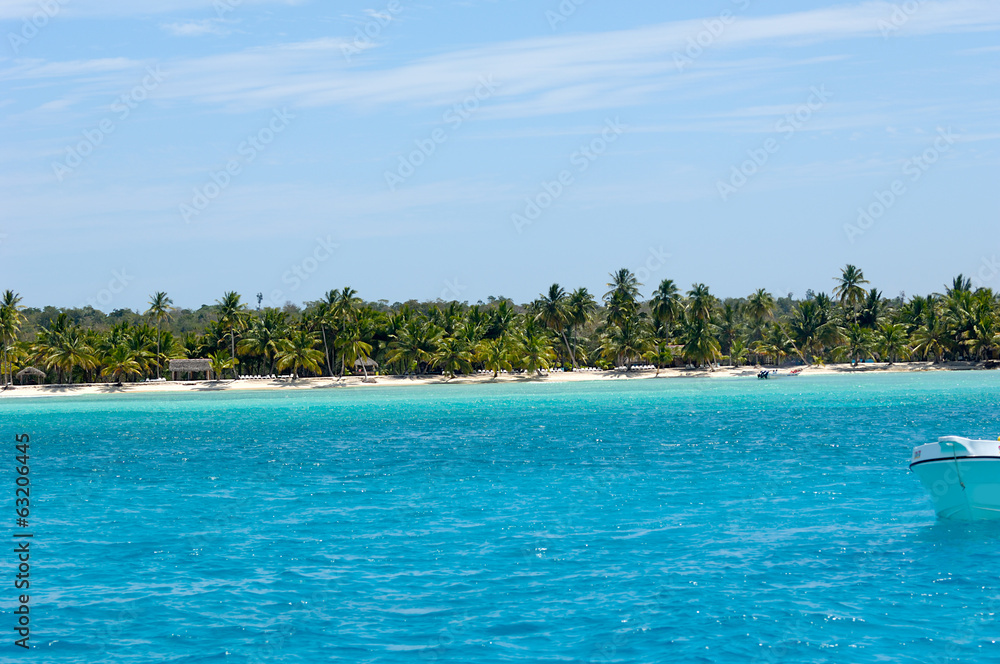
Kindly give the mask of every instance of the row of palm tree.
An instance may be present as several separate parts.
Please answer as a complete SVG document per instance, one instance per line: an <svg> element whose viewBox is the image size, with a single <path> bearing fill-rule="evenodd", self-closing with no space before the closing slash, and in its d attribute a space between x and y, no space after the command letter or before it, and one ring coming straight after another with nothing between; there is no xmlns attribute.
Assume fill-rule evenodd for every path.
<svg viewBox="0 0 1000 664"><path fill-rule="evenodd" d="M317 376L367 375L371 371L409 375L519 372L540 373L555 366L570 370L586 367L631 369L637 362L662 368L678 364L711 369L724 362L732 365L885 361L991 360L1000 352L1000 302L991 289L976 288L960 274L942 294L890 299L871 286L860 269L848 264L837 278L831 295L810 293L804 300L778 299L762 288L745 298L720 300L699 282L684 293L672 279L663 280L645 301L636 275L625 268L612 274L600 302L585 288L568 291L556 283L532 302L518 307L506 298L472 306L455 302L399 305L391 308L364 302L352 288L333 290L301 311L296 308L251 310L237 292L225 292L212 309L214 315L196 332L171 329L176 311L167 293L154 292L142 317L99 327L83 327L65 310L30 331L20 297L9 289L0 298L0 380L7 386L21 368L32 366L43 370L49 383L139 380L160 377L171 358L209 358L217 375L278 374Z"/></svg>

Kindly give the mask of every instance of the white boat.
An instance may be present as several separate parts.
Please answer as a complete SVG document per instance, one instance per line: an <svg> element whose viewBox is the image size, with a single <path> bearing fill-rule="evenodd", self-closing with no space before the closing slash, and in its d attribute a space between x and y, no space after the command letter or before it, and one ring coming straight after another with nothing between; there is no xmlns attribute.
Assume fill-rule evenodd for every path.
<svg viewBox="0 0 1000 664"><path fill-rule="evenodd" d="M798 377L803 371L805 367L800 367L784 373L779 369L770 369L772 370L763 369L756 374L758 379L767 379L785 377Z"/></svg>
<svg viewBox="0 0 1000 664"><path fill-rule="evenodd" d="M954 436L945 436L936 442L919 446L914 449L910 467L929 492L939 518L966 521L1000 519L1000 441L975 440Z"/></svg>

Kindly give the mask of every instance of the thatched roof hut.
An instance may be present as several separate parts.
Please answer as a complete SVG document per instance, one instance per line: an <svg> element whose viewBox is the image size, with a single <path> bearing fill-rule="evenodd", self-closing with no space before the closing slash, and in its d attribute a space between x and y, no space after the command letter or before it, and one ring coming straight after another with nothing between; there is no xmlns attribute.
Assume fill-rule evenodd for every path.
<svg viewBox="0 0 1000 664"><path fill-rule="evenodd" d="M187 374L204 372L209 380L213 379L213 374L211 360L207 359L170 359L168 369L171 373L175 381L178 373L187 373Z"/></svg>
<svg viewBox="0 0 1000 664"><path fill-rule="evenodd" d="M379 370L379 364L371 358L366 358L363 362L361 358L357 358L354 364L354 369L356 372L366 370L370 372Z"/></svg>
<svg viewBox="0 0 1000 664"><path fill-rule="evenodd" d="M32 376L36 377L39 384L46 376L45 372L34 367L26 367L17 373L16 376L21 382L23 384L25 378Z"/></svg>

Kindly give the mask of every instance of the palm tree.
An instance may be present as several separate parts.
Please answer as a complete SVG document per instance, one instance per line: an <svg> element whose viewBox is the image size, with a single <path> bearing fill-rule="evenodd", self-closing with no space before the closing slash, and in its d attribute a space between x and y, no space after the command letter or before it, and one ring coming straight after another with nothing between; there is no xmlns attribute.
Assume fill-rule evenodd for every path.
<svg viewBox="0 0 1000 664"><path fill-rule="evenodd" d="M146 315L152 315L156 321L157 331L157 378L160 378L161 349L160 345L161 339L161 330L162 322L169 319L172 308L173 300L169 298L165 292L156 292L150 297L149 308L146 312Z"/></svg>
<svg viewBox="0 0 1000 664"><path fill-rule="evenodd" d="M572 365L576 367L577 363L570 343L566 335L566 327L571 323L571 313L569 307L569 301L567 293L557 284L553 284L546 294L541 294L532 306L535 311L535 320L541 323L561 337Z"/></svg>
<svg viewBox="0 0 1000 664"><path fill-rule="evenodd" d="M221 299L216 302L219 307L219 324L230 340L230 356L238 362L236 351L236 338L237 329L241 327L244 319L245 305L241 301L241 296L235 292L226 292ZM235 379L238 379L235 363L232 367Z"/></svg>
<svg viewBox="0 0 1000 664"><path fill-rule="evenodd" d="M512 344L506 335L493 339L485 339L481 341L476 350L477 359L483 364L486 369L493 372L494 380L502 370L512 371Z"/></svg>
<svg viewBox="0 0 1000 664"><path fill-rule="evenodd" d="M744 307L744 312L753 324L755 329L759 330L765 321L773 319L773 315L775 306L775 301L772 295L764 289L759 289L749 297Z"/></svg>
<svg viewBox="0 0 1000 664"><path fill-rule="evenodd" d="M708 323L712 322L712 315L715 303L715 297L710 294L708 287L704 284L694 284L688 294L689 300L688 308L690 317Z"/></svg>
<svg viewBox="0 0 1000 664"><path fill-rule="evenodd" d="M140 375L142 371L142 367L135 357L134 352L123 346L116 346L104 358L103 363L105 365L101 372L101 376L111 376L118 386L122 386L122 376L126 378L132 375Z"/></svg>
<svg viewBox="0 0 1000 664"><path fill-rule="evenodd" d="M162 355L164 360L177 359L182 359L188 357L184 346L181 339L176 337L169 330L162 333Z"/></svg>
<svg viewBox="0 0 1000 664"><path fill-rule="evenodd" d="M0 356L0 364L3 368L2 372L4 387L12 383L13 372L9 349L12 343L16 339L24 318L20 311L21 296L7 289L0 298L0 344L2 344L2 356Z"/></svg>
<svg viewBox="0 0 1000 664"><path fill-rule="evenodd" d="M949 335L944 321L939 313L939 306L936 302L923 309L922 324L912 333L912 349L915 354L923 359L933 358L932 362L940 362L943 358L945 349L949 342Z"/></svg>
<svg viewBox="0 0 1000 664"><path fill-rule="evenodd" d="M726 301L723 307L719 318L718 327L719 336L721 341L721 351L723 355L728 355L732 356L732 351L733 347L738 341L742 343L745 337L744 332L744 326L741 319L738 306Z"/></svg>
<svg viewBox="0 0 1000 664"><path fill-rule="evenodd" d="M221 378L226 369L234 369L238 364L238 360L234 357L230 356L225 350L219 350L213 353L209 353L207 357L210 361L213 372L217 379Z"/></svg>
<svg viewBox="0 0 1000 664"><path fill-rule="evenodd" d="M730 361L733 366L738 368L747 360L749 352L743 340L738 338L732 342L729 352Z"/></svg>
<svg viewBox="0 0 1000 664"><path fill-rule="evenodd" d="M332 377L333 375L333 368L327 329L329 325L335 330L337 326L336 316L338 312L337 309L337 304L339 300L339 292L335 290L329 290L320 302L317 314L324 348L324 354L327 370Z"/></svg>
<svg viewBox="0 0 1000 664"><path fill-rule="evenodd" d="M892 323L886 322L881 325L875 340L875 347L881 358L891 364L895 363L899 358L905 358L908 354L908 346L905 326L899 323Z"/></svg>
<svg viewBox="0 0 1000 664"><path fill-rule="evenodd" d="M304 369L316 373L321 373L319 362L323 359L323 353L316 348L319 342L315 335L305 330L298 330L289 337L281 342L279 351L276 356L278 370L292 369L293 379L297 379L299 370Z"/></svg>
<svg viewBox="0 0 1000 664"><path fill-rule="evenodd" d="M822 294L811 300L801 301L793 312L789 327L789 334L802 360L807 363L824 353L825 349L838 343L841 338L841 330L834 321L829 318L828 298Z"/></svg>
<svg viewBox="0 0 1000 664"><path fill-rule="evenodd" d="M485 336L492 338L501 338L508 337L514 330L519 317L517 312L508 300L502 300L490 311L489 320Z"/></svg>
<svg viewBox="0 0 1000 664"><path fill-rule="evenodd" d="M60 384L64 375L67 377L69 382L73 382L73 370L78 367L86 371L93 369L97 363L93 350L87 343L79 328L71 327L64 333L58 335L48 347L44 358L46 367L58 369Z"/></svg>
<svg viewBox="0 0 1000 664"><path fill-rule="evenodd" d="M846 338L848 354L852 361L852 365L856 365L863 359L874 359L874 340L870 329L862 327L856 323L852 323L847 329Z"/></svg>
<svg viewBox="0 0 1000 664"><path fill-rule="evenodd" d="M638 282L634 273L624 268L610 275L612 280L606 285L611 289L604 295L607 311L607 322L613 325L618 325L638 311L637 299L639 295L639 287L643 285Z"/></svg>
<svg viewBox="0 0 1000 664"><path fill-rule="evenodd" d="M360 360L364 376L366 382L368 379L367 367L373 347L372 345L364 341L360 325L356 324L350 328L343 346L342 356L348 360L355 369Z"/></svg>
<svg viewBox="0 0 1000 664"><path fill-rule="evenodd" d="M609 299L614 293L618 293L627 299L632 300L636 300L639 295L639 289L642 285L637 280L636 275L626 268L623 268L618 271L609 275L612 280L607 285L611 290L605 294L605 299Z"/></svg>
<svg viewBox="0 0 1000 664"><path fill-rule="evenodd" d="M14 341L7 349L6 356L6 360L8 368L7 372L11 377L11 381L14 372L25 367L29 359L28 345Z"/></svg>
<svg viewBox="0 0 1000 664"><path fill-rule="evenodd" d="M864 300L856 317L856 322L862 326L872 330L878 327L884 317L885 304L882 298L882 293L873 287L866 295Z"/></svg>
<svg viewBox="0 0 1000 664"><path fill-rule="evenodd" d="M522 331L519 347L521 358L520 365L529 373L536 373L541 374L542 370L548 370L556 358L550 339L545 330L529 323Z"/></svg>
<svg viewBox="0 0 1000 664"><path fill-rule="evenodd" d="M414 318L404 323L392 336L388 348L388 355L385 361L390 364L401 363L404 368L404 373L408 375L411 371L422 373L421 366L431 362L435 353L438 349L441 337L441 330L432 324Z"/></svg>
<svg viewBox="0 0 1000 664"><path fill-rule="evenodd" d="M915 296L900 309L899 314L899 319L906 327L907 334L912 334L923 324L927 310L935 307L935 300L934 296L923 297L921 296Z"/></svg>
<svg viewBox="0 0 1000 664"><path fill-rule="evenodd" d="M933 358L932 361L936 363L941 361L943 355L947 336L942 326L924 326L919 328L913 337L913 352L923 359Z"/></svg>
<svg viewBox="0 0 1000 664"><path fill-rule="evenodd" d="M652 296L651 304L651 312L654 321L665 326L667 337L671 336L674 326L683 319L684 312L682 298L679 290L674 281L670 279L664 279Z"/></svg>
<svg viewBox="0 0 1000 664"><path fill-rule="evenodd" d="M950 297L958 293L972 293L972 282L970 278L965 278L963 274L960 274L954 278L950 287L946 286L946 295Z"/></svg>
<svg viewBox="0 0 1000 664"><path fill-rule="evenodd" d="M450 379L455 377L456 371L465 374L472 373L473 354L469 343L466 339L459 337L447 337L442 339L438 348L431 359L434 365L440 367Z"/></svg>
<svg viewBox="0 0 1000 664"><path fill-rule="evenodd" d="M686 322L681 334L683 345L683 356L697 366L708 365L711 370L714 363L720 355L720 345L712 332L710 324L706 320L696 317L691 317Z"/></svg>
<svg viewBox="0 0 1000 664"><path fill-rule="evenodd" d="M990 289L980 289L974 294L970 313L971 325L964 344L973 357L980 361L991 357L1000 342L1000 311L998 311L996 297Z"/></svg>
<svg viewBox="0 0 1000 664"><path fill-rule="evenodd" d="M144 375L148 375L150 365L155 362L159 366L159 355L154 356L152 350L152 338L153 330L146 326L142 326L144 327L131 329L125 339L124 346L129 350L139 367L140 374Z"/></svg>
<svg viewBox="0 0 1000 664"><path fill-rule="evenodd" d="M971 353L979 360L983 360L989 358L1000 345L1000 329L998 329L998 322L996 316L985 316L978 321L974 327L973 335L966 343Z"/></svg>
<svg viewBox="0 0 1000 664"><path fill-rule="evenodd" d="M841 277L837 280L838 284L834 290L834 295L839 298L841 306L850 309L852 313L851 322L856 322L856 309L858 304L866 294L862 286L871 283L864 278L863 271L855 266L848 264L842 271Z"/></svg>
<svg viewBox="0 0 1000 664"><path fill-rule="evenodd" d="M569 337L573 340L573 345L575 350L574 354L579 361L579 349L577 345L575 331L586 326L597 310L597 305L595 299L589 292L587 288L580 287L569 296L568 305L570 325Z"/></svg>
<svg viewBox="0 0 1000 664"><path fill-rule="evenodd" d="M254 316L250 325L237 345L237 350L242 354L254 357L262 357L267 365L266 375L270 375L274 373L276 357L281 348L281 342L286 338L287 330L287 316L284 312L269 308L264 310L263 316Z"/></svg>
<svg viewBox="0 0 1000 664"><path fill-rule="evenodd" d="M796 348L784 325L780 322L768 325L761 339L754 344L754 348L757 353L773 359L776 366L780 366L784 358L796 352Z"/></svg>
<svg viewBox="0 0 1000 664"><path fill-rule="evenodd" d="M670 347L664 344L659 344L652 349L646 352L643 356L647 361L653 364L656 368L656 376L658 376L662 368L670 364L674 361L674 355Z"/></svg>
<svg viewBox="0 0 1000 664"><path fill-rule="evenodd" d="M635 360L644 356L651 346L648 327L642 319L637 316L631 316L623 320L618 324L612 324L608 326L602 338L602 353L607 360L626 365L626 371L630 371Z"/></svg>

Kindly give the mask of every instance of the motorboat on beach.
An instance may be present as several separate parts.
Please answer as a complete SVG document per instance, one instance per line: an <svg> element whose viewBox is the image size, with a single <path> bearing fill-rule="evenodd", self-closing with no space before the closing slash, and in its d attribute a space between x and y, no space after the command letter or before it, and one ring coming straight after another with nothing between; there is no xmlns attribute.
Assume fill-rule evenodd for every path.
<svg viewBox="0 0 1000 664"><path fill-rule="evenodd" d="M910 468L929 492L939 518L964 521L1000 519L1000 441L976 440L954 436L946 436L933 443L918 446L913 451Z"/></svg>

